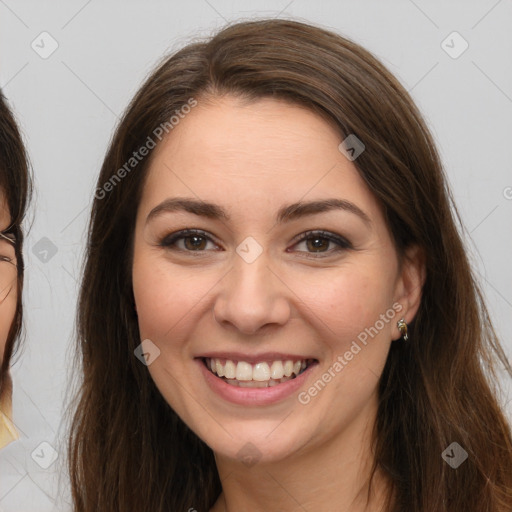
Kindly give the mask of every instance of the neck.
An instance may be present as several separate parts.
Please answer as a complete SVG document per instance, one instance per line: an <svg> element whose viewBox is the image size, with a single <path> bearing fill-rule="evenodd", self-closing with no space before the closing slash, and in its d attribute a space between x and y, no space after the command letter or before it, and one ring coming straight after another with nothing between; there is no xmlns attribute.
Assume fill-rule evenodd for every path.
<svg viewBox="0 0 512 512"><path fill-rule="evenodd" d="M216 454L217 466L222 484L223 491L211 512L233 512L237 510L251 510L251 512L264 512L270 510L279 510L283 512L301 510L315 510L315 512L328 512L335 510L342 512L379 512L385 510L383 506L388 488L388 482L382 473L377 469L370 489L369 481L373 462L372 445L372 429L375 423L377 403L375 398L367 409L362 411L338 434L330 438L328 442L314 440L285 459L276 462L258 463L251 467L246 467L239 461L224 458Z"/></svg>

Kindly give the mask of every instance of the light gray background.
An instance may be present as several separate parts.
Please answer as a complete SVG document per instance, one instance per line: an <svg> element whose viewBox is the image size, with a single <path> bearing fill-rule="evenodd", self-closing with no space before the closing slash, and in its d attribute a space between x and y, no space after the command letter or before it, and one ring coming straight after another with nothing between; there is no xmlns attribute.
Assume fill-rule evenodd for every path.
<svg viewBox="0 0 512 512"><path fill-rule="evenodd" d="M290 17L323 25L355 40L377 55L412 93L436 139L467 233L467 242L497 328L510 359L512 352L512 270L509 259L512 252L512 31L512 4L511 0L453 1L310 1L302 0L266 1L190 0L186 2L89 0L43 1L0 0L0 85L13 107L25 137L35 174L36 197L32 209L33 224L26 243L27 282L25 292L27 341L13 368L15 421L23 437L0 453L0 512L69 510L65 472L64 415L67 396L76 299L87 221L97 175L117 119L153 65L167 52L181 47L194 35L206 35L233 19L269 16ZM455 30L468 42L469 48L456 59L448 55L440 44ZM33 41L40 46L43 30L58 42L58 49L45 60L31 47ZM32 250L43 237L50 239L58 252L46 261ZM502 398L512 419L510 386ZM34 461L50 463L53 449L59 456L47 470ZM447 39L454 53L462 48L461 41ZM46 51L51 40L44 41Z"/></svg>

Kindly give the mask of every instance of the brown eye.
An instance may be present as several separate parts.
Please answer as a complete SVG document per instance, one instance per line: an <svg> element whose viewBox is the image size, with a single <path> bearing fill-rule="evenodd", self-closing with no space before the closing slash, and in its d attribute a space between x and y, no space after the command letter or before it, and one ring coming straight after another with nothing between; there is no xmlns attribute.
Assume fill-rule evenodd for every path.
<svg viewBox="0 0 512 512"><path fill-rule="evenodd" d="M323 254L330 255L352 247L350 243L345 239L333 233L322 231L311 231L304 233L295 245L296 246L305 241L307 251L305 251L314 257L323 257L321 256L315 256L315 254ZM335 249L328 250L327 249L331 243L336 245Z"/></svg>
<svg viewBox="0 0 512 512"><path fill-rule="evenodd" d="M181 238L185 241L185 245L184 243L186 249L195 250L204 250L205 240L206 240L204 237L196 235L189 235ZM186 243L189 242L189 244Z"/></svg>
<svg viewBox="0 0 512 512"><path fill-rule="evenodd" d="M208 242L213 242L211 238L201 231L191 230L185 230L174 233L163 238L160 243L161 246L173 250L188 252L199 252L207 250L206 246ZM178 242L182 240L185 241L180 248Z"/></svg>

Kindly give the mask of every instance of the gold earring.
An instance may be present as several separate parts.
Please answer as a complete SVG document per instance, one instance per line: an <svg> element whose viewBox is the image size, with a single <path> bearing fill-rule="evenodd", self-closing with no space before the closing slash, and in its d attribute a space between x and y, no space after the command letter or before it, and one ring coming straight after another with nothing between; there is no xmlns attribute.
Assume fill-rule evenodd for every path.
<svg viewBox="0 0 512 512"><path fill-rule="evenodd" d="M408 328L407 324L403 318L397 322L397 325L402 335L404 341L407 341L408 339Z"/></svg>

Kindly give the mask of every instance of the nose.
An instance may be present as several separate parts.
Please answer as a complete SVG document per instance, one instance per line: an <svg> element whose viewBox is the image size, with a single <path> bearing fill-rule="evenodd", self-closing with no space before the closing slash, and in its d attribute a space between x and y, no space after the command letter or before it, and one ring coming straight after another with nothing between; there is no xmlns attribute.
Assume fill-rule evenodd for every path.
<svg viewBox="0 0 512 512"><path fill-rule="evenodd" d="M217 296L213 310L214 317L218 323L225 327L230 326L242 333L250 335L270 326L284 325L290 317L290 297L291 291L277 272L270 268L268 260L263 252L255 261L249 263L237 255L232 270L218 283L221 288Z"/></svg>

